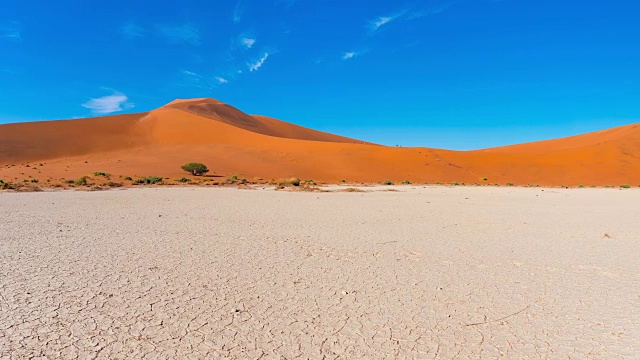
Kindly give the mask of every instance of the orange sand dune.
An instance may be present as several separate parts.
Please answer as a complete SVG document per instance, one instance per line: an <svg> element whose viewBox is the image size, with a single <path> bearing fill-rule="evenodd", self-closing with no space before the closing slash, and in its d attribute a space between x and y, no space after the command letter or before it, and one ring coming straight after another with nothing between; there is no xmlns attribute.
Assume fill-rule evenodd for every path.
<svg viewBox="0 0 640 360"><path fill-rule="evenodd" d="M212 99L177 100L165 106L147 113L78 120L0 125L0 180L13 181L31 178L56 180L70 179L97 171L102 171L121 176L147 176L182 177L180 165L193 161L206 163L219 177L234 174L250 179L258 177L266 179L292 176L324 182L352 181L357 182L399 181L426 182L504 183L551 185L603 185L640 184L640 125L633 125L562 139L483 150L463 152L424 148L401 148L381 146L313 130L266 117L248 115L235 108Z"/></svg>

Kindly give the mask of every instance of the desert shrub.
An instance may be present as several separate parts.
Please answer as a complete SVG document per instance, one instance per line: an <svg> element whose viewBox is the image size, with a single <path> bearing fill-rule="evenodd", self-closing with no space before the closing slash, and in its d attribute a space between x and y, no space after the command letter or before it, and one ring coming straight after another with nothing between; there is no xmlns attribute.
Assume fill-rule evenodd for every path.
<svg viewBox="0 0 640 360"><path fill-rule="evenodd" d="M612 185L605 185L604 188L614 188L614 186Z"/></svg>
<svg viewBox="0 0 640 360"><path fill-rule="evenodd" d="M0 181L0 189L5 190L15 189L15 186L11 183L2 181L1 183Z"/></svg>
<svg viewBox="0 0 640 360"><path fill-rule="evenodd" d="M342 191L346 192L365 192L364 190L356 188L347 188Z"/></svg>
<svg viewBox="0 0 640 360"><path fill-rule="evenodd" d="M209 172L209 170L206 165L205 165L201 163L190 163L186 164L181 167L183 170L188 172L195 176L199 176L204 175L204 174Z"/></svg>
<svg viewBox="0 0 640 360"><path fill-rule="evenodd" d="M484 177L480 180L485 181L489 180L487 179L489 178Z"/></svg>
<svg viewBox="0 0 640 360"><path fill-rule="evenodd" d="M238 180L238 176L234 174L235 175L233 175L229 178L232 180Z"/></svg>
<svg viewBox="0 0 640 360"><path fill-rule="evenodd" d="M85 176L79 178L74 181L74 184L78 186L83 186L87 185L87 177Z"/></svg>
<svg viewBox="0 0 640 360"><path fill-rule="evenodd" d="M341 179L343 180L339 180L341 181L339 182L346 183L346 179Z"/></svg>
<svg viewBox="0 0 640 360"><path fill-rule="evenodd" d="M591 185L590 188L596 188L596 185Z"/></svg>
<svg viewBox="0 0 640 360"><path fill-rule="evenodd" d="M438 182L433 183L437 185L441 185L444 183L438 181Z"/></svg>
<svg viewBox="0 0 640 360"><path fill-rule="evenodd" d="M627 189L631 187L631 186L627 184L624 184L620 186L620 188L624 188Z"/></svg>
<svg viewBox="0 0 640 360"><path fill-rule="evenodd" d="M386 185L394 185L394 182L390 180L386 180L388 181L384 181L383 184Z"/></svg>
<svg viewBox="0 0 640 360"><path fill-rule="evenodd" d="M109 177L110 175L110 174L103 172L93 172L92 175L94 176L98 176Z"/></svg>
<svg viewBox="0 0 640 360"><path fill-rule="evenodd" d="M516 186L512 183L506 183L506 186L511 187Z"/></svg>
<svg viewBox="0 0 640 360"><path fill-rule="evenodd" d="M68 179L64 181L66 184L74 184L75 182L76 181L72 179Z"/></svg>
<svg viewBox="0 0 640 360"><path fill-rule="evenodd" d="M412 184L411 181L407 180L405 180L401 182L401 184L408 185L408 184Z"/></svg>
<svg viewBox="0 0 640 360"><path fill-rule="evenodd" d="M187 183L192 181L192 180L188 178L184 178L184 177L176 181L183 183Z"/></svg>
<svg viewBox="0 0 640 360"><path fill-rule="evenodd" d="M585 185L581 184L577 186L579 187L577 188L585 188Z"/></svg>
<svg viewBox="0 0 640 360"><path fill-rule="evenodd" d="M122 187L123 185L122 183L112 182L114 181L110 181L101 185L103 186L112 187Z"/></svg>
<svg viewBox="0 0 640 360"><path fill-rule="evenodd" d="M300 179L293 177L291 178L281 179L277 180L276 184L281 187L290 186L299 186L301 182Z"/></svg>
<svg viewBox="0 0 640 360"><path fill-rule="evenodd" d="M134 183L139 184L157 184L163 182L163 177L151 176L150 177L146 177L134 180Z"/></svg>
<svg viewBox="0 0 640 360"><path fill-rule="evenodd" d="M37 183L40 181L37 179L33 179L32 178L31 183Z"/></svg>
<svg viewBox="0 0 640 360"><path fill-rule="evenodd" d="M450 184L454 186L459 186L460 184L461 183L455 181L450 183Z"/></svg>
<svg viewBox="0 0 640 360"><path fill-rule="evenodd" d="M133 179L131 177L127 176L123 178L125 179L124 180L132 181Z"/></svg>

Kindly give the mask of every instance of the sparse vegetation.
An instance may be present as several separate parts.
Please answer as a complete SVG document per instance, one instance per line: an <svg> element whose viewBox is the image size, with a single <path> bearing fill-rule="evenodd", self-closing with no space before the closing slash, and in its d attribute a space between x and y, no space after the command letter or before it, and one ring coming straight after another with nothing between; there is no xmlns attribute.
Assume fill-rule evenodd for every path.
<svg viewBox="0 0 640 360"><path fill-rule="evenodd" d="M401 182L401 184L408 185L408 184L412 184L411 181L407 180L405 180Z"/></svg>
<svg viewBox="0 0 640 360"><path fill-rule="evenodd" d="M125 179L124 180L132 181L133 179L131 177L127 176L123 178Z"/></svg>
<svg viewBox="0 0 640 360"><path fill-rule="evenodd" d="M101 186L114 187L122 187L123 185L122 183L118 183L111 181L110 181L106 183Z"/></svg>
<svg viewBox="0 0 640 360"><path fill-rule="evenodd" d="M151 177L146 177L134 180L134 183L137 184L156 184L164 182L162 177L153 176L149 176Z"/></svg>
<svg viewBox="0 0 640 360"><path fill-rule="evenodd" d="M276 183L279 187L296 186L296 187L300 185L301 182L300 179L293 177L292 178L282 179L277 180Z"/></svg>
<svg viewBox="0 0 640 360"><path fill-rule="evenodd" d="M341 181L339 182L346 183L346 179L341 179L343 180L339 180Z"/></svg>
<svg viewBox="0 0 640 360"><path fill-rule="evenodd" d="M103 172L93 172L92 175L94 176L98 176L109 177L110 175L110 174Z"/></svg>
<svg viewBox="0 0 640 360"><path fill-rule="evenodd" d="M624 184L619 187L622 188L628 189L632 187L631 186L627 184Z"/></svg>
<svg viewBox="0 0 640 360"><path fill-rule="evenodd" d="M183 165L181 168L185 171L189 172L190 173L194 176L200 176L205 174L209 172L209 170L206 165L205 165L201 163L190 163Z"/></svg>
<svg viewBox="0 0 640 360"><path fill-rule="evenodd" d="M450 183L450 184L454 186L459 186L460 184L461 183L455 181Z"/></svg>
<svg viewBox="0 0 640 360"><path fill-rule="evenodd" d="M37 179L33 179L32 178L31 183L39 183L39 180Z"/></svg>
<svg viewBox="0 0 640 360"><path fill-rule="evenodd" d="M86 186L87 184L87 179L86 175L75 180L74 183L77 186Z"/></svg>
<svg viewBox="0 0 640 360"><path fill-rule="evenodd" d="M506 183L506 186L511 187L516 186L512 183Z"/></svg>
<svg viewBox="0 0 640 360"><path fill-rule="evenodd" d="M605 185L604 188L614 188L614 186L612 185Z"/></svg>
<svg viewBox="0 0 640 360"><path fill-rule="evenodd" d="M438 181L439 182L435 182L434 184L439 185L443 185L443 183Z"/></svg>
<svg viewBox="0 0 640 360"><path fill-rule="evenodd" d="M585 188L585 185L581 184L577 186L579 187L577 188Z"/></svg>
<svg viewBox="0 0 640 360"><path fill-rule="evenodd" d="M191 179L183 177L184 178L182 178L176 181L183 183L187 183L192 181Z"/></svg>
<svg viewBox="0 0 640 360"><path fill-rule="evenodd" d="M386 181L382 183L385 185L394 185L393 181L389 180Z"/></svg>
<svg viewBox="0 0 640 360"><path fill-rule="evenodd" d="M346 192L365 192L364 190L356 188L350 188L352 187L348 188L347 188L342 191Z"/></svg>
<svg viewBox="0 0 640 360"><path fill-rule="evenodd" d="M596 185L591 185L590 188L596 188Z"/></svg>
<svg viewBox="0 0 640 360"><path fill-rule="evenodd" d="M484 178L483 176L482 181L486 181L489 179L485 177Z"/></svg>
<svg viewBox="0 0 640 360"><path fill-rule="evenodd" d="M0 184L0 189L4 190L8 190L15 189L15 185L11 184L13 183L1 181Z"/></svg>

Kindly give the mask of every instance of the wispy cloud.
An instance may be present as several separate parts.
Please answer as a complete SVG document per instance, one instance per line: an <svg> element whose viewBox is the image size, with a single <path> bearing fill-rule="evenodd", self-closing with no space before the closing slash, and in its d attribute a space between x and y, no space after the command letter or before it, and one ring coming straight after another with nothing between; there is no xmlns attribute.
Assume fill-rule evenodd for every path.
<svg viewBox="0 0 640 360"><path fill-rule="evenodd" d="M201 78L202 76L194 72L186 70L181 70L181 73L185 75L190 76Z"/></svg>
<svg viewBox="0 0 640 360"><path fill-rule="evenodd" d="M253 72L259 70L262 66L269 56L271 54L267 53L263 53L265 54L258 60L252 63L249 63L248 65L250 72Z"/></svg>
<svg viewBox="0 0 640 360"><path fill-rule="evenodd" d="M461 2L463 0L451 0L439 4L413 11L407 14L407 19L416 19L429 16L435 15L441 13L445 11L449 8Z"/></svg>
<svg viewBox="0 0 640 360"><path fill-rule="evenodd" d="M255 38L247 37L242 37L240 40L241 44L248 49L252 48L255 43L256 43L256 39Z"/></svg>
<svg viewBox="0 0 640 360"><path fill-rule="evenodd" d="M278 3L282 3L286 10L292 7L297 1L298 0L277 0Z"/></svg>
<svg viewBox="0 0 640 360"><path fill-rule="evenodd" d="M408 11L403 10L391 15L385 16L381 16L369 21L368 26L370 33L371 34L375 33L379 29L384 26L406 15Z"/></svg>
<svg viewBox="0 0 640 360"><path fill-rule="evenodd" d="M18 22L12 22L5 25L0 25L0 39L3 39L11 41L20 42L22 41L21 24Z"/></svg>
<svg viewBox="0 0 640 360"><path fill-rule="evenodd" d="M81 105L84 107L91 110L93 114L100 115L105 115L110 114L132 108L134 107L134 103L128 102L128 98L125 94L115 90L112 90L113 94L105 96L98 98L93 98Z"/></svg>
<svg viewBox="0 0 640 360"><path fill-rule="evenodd" d="M241 1L239 1L236 5L233 12L232 17L232 19L234 23L238 23L241 21L243 13L244 13L244 7Z"/></svg>
<svg viewBox="0 0 640 360"><path fill-rule="evenodd" d="M196 46L201 44L200 35L200 31L191 24L181 24L183 25L171 26L160 26L158 27L160 35L166 39L169 42L173 44L188 44Z"/></svg>
<svg viewBox="0 0 640 360"><path fill-rule="evenodd" d="M134 23L130 22L121 27L120 32L124 37L130 39L141 38L145 36L145 30L139 26Z"/></svg>
<svg viewBox="0 0 640 360"><path fill-rule="evenodd" d="M229 80L226 79L222 77L217 76L216 78L215 76L215 80L220 84L225 84L229 83Z"/></svg>
<svg viewBox="0 0 640 360"><path fill-rule="evenodd" d="M358 56L359 54L359 52L351 51L353 52L347 52L343 54L342 59L345 60L352 59Z"/></svg>

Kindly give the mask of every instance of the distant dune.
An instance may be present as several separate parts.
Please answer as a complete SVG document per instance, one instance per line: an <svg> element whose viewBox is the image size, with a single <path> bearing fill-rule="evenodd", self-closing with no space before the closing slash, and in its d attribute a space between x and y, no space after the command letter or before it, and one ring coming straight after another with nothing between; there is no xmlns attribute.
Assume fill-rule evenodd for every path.
<svg viewBox="0 0 640 360"><path fill-rule="evenodd" d="M40 122L0 125L0 179L11 181L33 178L58 180L85 175L95 171L102 171L125 176L183 176L179 165L193 161L206 163L216 175L238 174L249 179L258 177L265 179L293 176L324 182L337 182L343 179L352 182L373 182L386 181L492 183L497 184L580 185L603 185L640 184L640 123L567 138L466 152L424 148L402 148L382 146L314 130L263 116L249 115L231 106L212 99L175 100L159 109L144 113L75 120Z"/></svg>

